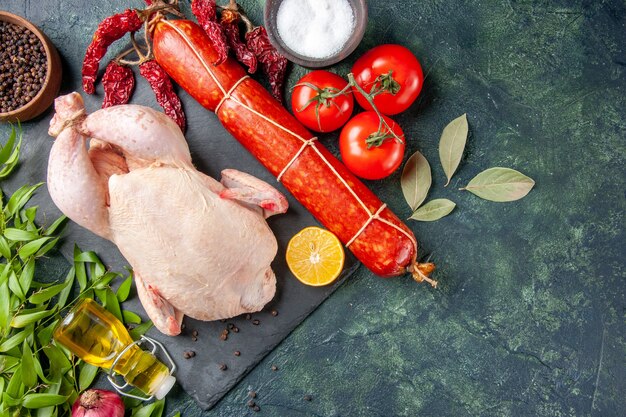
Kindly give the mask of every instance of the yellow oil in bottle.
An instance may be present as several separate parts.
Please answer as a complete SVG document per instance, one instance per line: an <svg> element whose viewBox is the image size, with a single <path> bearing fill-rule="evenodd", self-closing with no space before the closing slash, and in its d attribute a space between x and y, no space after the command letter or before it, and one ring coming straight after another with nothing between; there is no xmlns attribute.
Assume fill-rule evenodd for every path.
<svg viewBox="0 0 626 417"><path fill-rule="evenodd" d="M156 394L161 397L157 392L166 384L165 394L173 383L168 368L151 353L143 350L138 345L132 345L121 357L120 353L134 342L123 324L112 314L91 299L87 298L83 300L72 309L54 331L54 339L87 363L110 370L116 358L120 356L116 363L113 369L117 374L122 375L127 382L149 395Z"/></svg>

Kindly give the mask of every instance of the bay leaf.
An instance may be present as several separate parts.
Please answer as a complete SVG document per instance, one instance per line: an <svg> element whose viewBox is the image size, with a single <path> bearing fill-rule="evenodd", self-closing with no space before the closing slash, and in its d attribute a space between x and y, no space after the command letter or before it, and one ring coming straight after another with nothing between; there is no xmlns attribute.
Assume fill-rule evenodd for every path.
<svg viewBox="0 0 626 417"><path fill-rule="evenodd" d="M456 204L448 199L436 199L430 201L415 211L410 218L419 221L434 221L439 219L449 214L455 208Z"/></svg>
<svg viewBox="0 0 626 417"><path fill-rule="evenodd" d="M447 187L461 160L466 143L468 134L468 124L466 114L463 114L449 123L444 129L441 136L439 146L439 155L442 166L447 178Z"/></svg>
<svg viewBox="0 0 626 417"><path fill-rule="evenodd" d="M408 159L403 169L401 177L401 186L405 199L412 210L416 210L424 201L431 186L432 181L431 170L430 166L426 158L418 151Z"/></svg>
<svg viewBox="0 0 626 417"><path fill-rule="evenodd" d="M533 187L535 183L532 179L514 169L498 167L494 167L486 170L478 174L470 181L466 187L459 189L469 191L478 196L484 199L497 202L506 202L518 200L527 195Z"/></svg>

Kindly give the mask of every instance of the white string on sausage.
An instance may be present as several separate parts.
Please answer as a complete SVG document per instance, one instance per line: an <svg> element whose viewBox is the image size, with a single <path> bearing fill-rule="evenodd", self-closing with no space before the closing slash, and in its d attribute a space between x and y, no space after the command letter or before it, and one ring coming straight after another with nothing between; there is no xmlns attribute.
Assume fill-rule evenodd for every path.
<svg viewBox="0 0 626 417"><path fill-rule="evenodd" d="M200 61L205 69L209 74L223 95L215 110L216 115L225 100L231 100L264 120L294 137L302 142L302 146L282 170L277 177L277 182L281 180L283 176L307 147L311 147L320 158L329 168L361 206L365 211L369 217L362 227L361 227L345 245L347 248L362 234L372 221L377 220L394 228L406 236L413 244L417 254L417 243L412 235L397 225L379 216L387 205L383 203L377 211L372 213L347 182L336 170L332 164L328 161L317 147L316 144L317 137L306 139L252 108L233 96L232 93L250 76L246 75L240 79L227 91L221 84L211 69L209 64L205 62L203 58L194 47L192 43L185 33L167 20L163 19L162 22L168 25L182 37Z"/></svg>

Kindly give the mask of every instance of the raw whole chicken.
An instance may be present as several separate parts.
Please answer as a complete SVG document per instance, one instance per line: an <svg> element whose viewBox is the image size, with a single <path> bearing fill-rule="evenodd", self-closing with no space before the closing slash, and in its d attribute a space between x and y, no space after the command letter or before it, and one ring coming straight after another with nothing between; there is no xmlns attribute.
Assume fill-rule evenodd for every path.
<svg viewBox="0 0 626 417"><path fill-rule="evenodd" d="M243 313L259 311L275 295L276 279L270 265L277 252L277 242L265 219L272 214L285 212L289 206L285 197L268 184L250 175L234 170L223 170L221 183L193 168L187 143L178 126L165 115L150 108L136 105L114 106L86 115L80 94L72 93L55 100L56 113L51 122L49 133L56 138L49 157L48 188L54 203L72 220L96 234L114 242L133 269L138 295L148 315L160 331L169 335L179 335L183 315L206 321L232 317Z"/></svg>

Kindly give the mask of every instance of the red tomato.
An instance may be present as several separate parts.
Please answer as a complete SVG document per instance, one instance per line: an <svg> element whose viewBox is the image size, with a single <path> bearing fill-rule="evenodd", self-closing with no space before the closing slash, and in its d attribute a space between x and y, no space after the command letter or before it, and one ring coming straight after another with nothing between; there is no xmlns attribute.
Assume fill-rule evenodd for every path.
<svg viewBox="0 0 626 417"><path fill-rule="evenodd" d="M404 135L402 130L390 117L382 116L395 135L399 137L401 141L391 135L390 131L383 125L383 134L378 133L380 119L374 111L367 111L357 115L346 124L340 134L339 144L341 156L344 163L354 174L362 178L373 180L385 178L395 171L401 164L405 150ZM378 146L374 143L369 145L368 141L381 142Z"/></svg>
<svg viewBox="0 0 626 417"><path fill-rule="evenodd" d="M393 44L387 44L375 47L367 52L356 61L352 69L353 74L358 85L367 93L382 87L386 90L375 95L374 103L381 113L389 115L397 114L407 109L416 99L421 91L424 79L421 66L418 60L410 50L402 46ZM356 99L360 106L367 110L372 110L371 106L362 94L355 91ZM394 80L389 79L389 73Z"/></svg>
<svg viewBox="0 0 626 417"><path fill-rule="evenodd" d="M329 132L337 129L344 125L351 116L354 106L353 96L350 89L339 95L335 95L348 85L346 80L336 74L322 70L316 70L307 74L298 81L293 91L291 99L292 110L296 118L304 125L310 129L319 132Z"/></svg>

